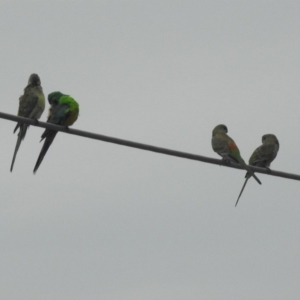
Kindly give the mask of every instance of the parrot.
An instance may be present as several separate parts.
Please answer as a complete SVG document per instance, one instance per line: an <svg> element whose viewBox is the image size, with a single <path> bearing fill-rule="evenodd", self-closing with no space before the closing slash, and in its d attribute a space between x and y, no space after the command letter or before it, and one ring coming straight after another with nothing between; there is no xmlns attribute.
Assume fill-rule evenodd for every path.
<svg viewBox="0 0 300 300"><path fill-rule="evenodd" d="M41 85L40 77L36 74L31 74L28 81L28 85L24 88L24 93L19 99L19 105L18 116L38 120L41 116L45 108L45 99ZM14 134L19 127L19 129L17 141L11 165L10 171L12 172L17 153L19 149L22 140L24 140L29 125L24 123L18 122L14 130Z"/></svg>
<svg viewBox="0 0 300 300"><path fill-rule="evenodd" d="M271 163L276 157L279 150L279 142L277 138L274 134L266 134L262 136L262 145L255 149L249 160L249 165L266 168L270 171L269 167ZM237 200L235 206L237 206L238 202L247 183L247 182L251 176L252 175L247 172L245 178L246 178L244 184Z"/></svg>
<svg viewBox="0 0 300 300"><path fill-rule="evenodd" d="M48 94L48 101L51 106L49 110L49 114L48 117L47 122L67 127L72 125L77 119L79 114L79 104L70 96L62 93L58 91ZM41 137L41 141L45 139L44 143L38 158L33 172L36 173L43 159L54 139L57 133L58 132L54 130L46 129Z"/></svg>
<svg viewBox="0 0 300 300"><path fill-rule="evenodd" d="M259 184L261 184L260 180L259 180L251 169L245 162L241 156L238 148L233 139L228 136L227 134L228 130L226 125L221 124L216 126L213 130L212 135L212 139L211 141L213 150L220 155L223 159L224 160L228 162L233 162L239 164L248 172L252 175Z"/></svg>

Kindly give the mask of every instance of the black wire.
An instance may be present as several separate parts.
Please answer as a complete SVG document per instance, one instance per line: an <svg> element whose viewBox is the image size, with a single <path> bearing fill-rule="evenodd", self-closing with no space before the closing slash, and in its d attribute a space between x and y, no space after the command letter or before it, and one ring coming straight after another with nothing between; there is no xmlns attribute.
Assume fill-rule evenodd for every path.
<svg viewBox="0 0 300 300"><path fill-rule="evenodd" d="M62 132L70 134L84 137L103 141L116 144L140 149L173 156L194 160L212 164L224 166L232 168L244 170L240 165L232 163L228 163L222 160L183 152L149 145L126 140L107 136L103 135L80 130L68 128L61 126L55 125L50 123L42 122L31 119L26 118L8 114L0 112L0 118L17 122L20 122L39 127L45 128ZM300 175L299 175L272 170L270 171L263 168L248 166L255 172L289 179L298 180L300 181Z"/></svg>

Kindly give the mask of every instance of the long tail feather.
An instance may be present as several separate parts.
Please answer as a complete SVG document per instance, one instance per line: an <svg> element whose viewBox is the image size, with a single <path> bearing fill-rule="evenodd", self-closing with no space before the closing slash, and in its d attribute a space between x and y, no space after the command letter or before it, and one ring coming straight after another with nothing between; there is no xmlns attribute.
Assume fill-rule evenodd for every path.
<svg viewBox="0 0 300 300"><path fill-rule="evenodd" d="M260 185L261 183L261 182L251 169L247 166L247 170L254 178Z"/></svg>
<svg viewBox="0 0 300 300"><path fill-rule="evenodd" d="M57 133L57 131L49 131L48 129L47 134L47 135L43 146L40 153L33 171L35 174L43 160L44 157L53 141Z"/></svg>
<svg viewBox="0 0 300 300"><path fill-rule="evenodd" d="M19 127L20 127L21 123L17 123L17 124L13 132L14 134L16 132Z"/></svg>
<svg viewBox="0 0 300 300"><path fill-rule="evenodd" d="M246 175L246 178L243 186L241 190L237 200L235 206L236 207L242 194L247 183L247 182L251 176L251 174L250 176L248 172Z"/></svg>
<svg viewBox="0 0 300 300"><path fill-rule="evenodd" d="M11 166L10 170L12 173L14 165L16 157L18 151L22 140L24 140L27 131L28 125L26 124L22 124L18 123L14 131L14 132L18 129L16 128L20 128L18 135L18 136L14 153L11 165Z"/></svg>
<svg viewBox="0 0 300 300"><path fill-rule="evenodd" d="M254 177L255 180L260 184L261 184L261 182L258 178L254 173L250 167L246 164L242 158L240 158L239 161L240 165L244 167L249 174Z"/></svg>

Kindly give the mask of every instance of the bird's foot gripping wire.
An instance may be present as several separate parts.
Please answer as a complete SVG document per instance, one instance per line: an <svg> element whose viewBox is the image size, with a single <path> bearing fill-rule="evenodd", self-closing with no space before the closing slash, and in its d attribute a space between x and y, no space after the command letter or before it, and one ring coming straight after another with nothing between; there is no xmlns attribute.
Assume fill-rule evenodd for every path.
<svg viewBox="0 0 300 300"><path fill-rule="evenodd" d="M34 120L34 125L38 126L39 124L39 123L38 119L35 119L34 117L33 122Z"/></svg>
<svg viewBox="0 0 300 300"><path fill-rule="evenodd" d="M268 174L271 174L272 172L270 168L269 167L265 167L265 169L266 169Z"/></svg>
<svg viewBox="0 0 300 300"><path fill-rule="evenodd" d="M65 129L68 133L69 129L69 126L65 125L67 126L64 126Z"/></svg>
<svg viewBox="0 0 300 300"><path fill-rule="evenodd" d="M231 160L227 158L224 158L223 156L222 160L225 166L226 165L230 165L231 164Z"/></svg>

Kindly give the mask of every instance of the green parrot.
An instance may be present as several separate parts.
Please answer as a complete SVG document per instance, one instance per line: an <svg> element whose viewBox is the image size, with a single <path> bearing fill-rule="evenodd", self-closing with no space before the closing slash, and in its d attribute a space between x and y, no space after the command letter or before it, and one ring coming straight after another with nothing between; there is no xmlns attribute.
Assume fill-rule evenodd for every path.
<svg viewBox="0 0 300 300"><path fill-rule="evenodd" d="M262 145L260 146L254 151L249 160L249 165L266 168L270 171L269 167L271 163L276 157L279 150L279 142L277 138L274 134L266 134L262 136ZM251 176L252 175L247 172L245 178L245 182L240 193L235 206L237 206L239 200L247 183L247 182Z"/></svg>
<svg viewBox="0 0 300 300"><path fill-rule="evenodd" d="M248 172L254 177L259 184L261 184L260 180L258 179L254 173L245 162L242 158L239 150L233 139L230 138L227 134L228 130L226 126L222 124L216 126L213 130L212 135L212 139L211 141L213 150L221 156L222 156L223 160L230 162L233 162L239 164Z"/></svg>
<svg viewBox="0 0 300 300"><path fill-rule="evenodd" d="M53 92L48 95L48 101L51 106L49 110L49 113L47 122L67 127L73 124L77 120L79 113L79 105L73 98L68 95L63 94L60 92ZM33 172L35 173L38 169L43 159L54 139L57 133L57 131L46 129L41 137L41 142L44 138L45 141L38 158Z"/></svg>
<svg viewBox="0 0 300 300"><path fill-rule="evenodd" d="M18 116L38 120L42 114L45 108L45 99L41 85L40 77L36 74L31 74L28 81L28 85L24 88L24 93L19 99L19 105ZM17 153L19 149L22 140L24 140L28 126L30 125L18 122L14 130L14 134L19 127L18 137L12 161L10 171L12 172Z"/></svg>

